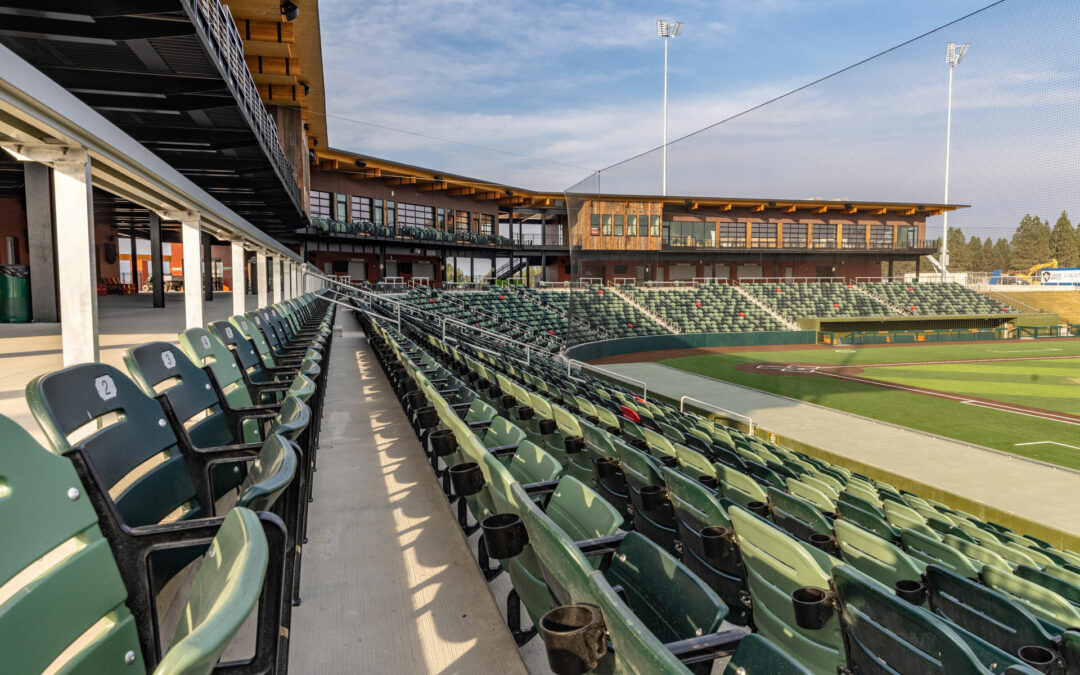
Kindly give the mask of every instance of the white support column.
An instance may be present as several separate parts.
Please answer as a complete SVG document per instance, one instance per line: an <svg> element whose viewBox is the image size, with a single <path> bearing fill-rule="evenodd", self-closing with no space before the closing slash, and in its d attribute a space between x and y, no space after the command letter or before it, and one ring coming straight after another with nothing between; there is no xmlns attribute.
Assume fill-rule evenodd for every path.
<svg viewBox="0 0 1080 675"><path fill-rule="evenodd" d="M230 244L231 248L232 282L232 314L245 314L245 288L246 266L244 243L242 239L233 239Z"/></svg>
<svg viewBox="0 0 1080 675"><path fill-rule="evenodd" d="M91 166L88 154L82 148L68 151L63 161L54 162L53 191L60 304L63 362L64 366L99 361L98 319L96 285L97 280L92 197Z"/></svg>
<svg viewBox="0 0 1080 675"><path fill-rule="evenodd" d="M201 246L201 220L198 213L185 213L181 218L184 283L185 329L203 327L203 282Z"/></svg>
<svg viewBox="0 0 1080 675"><path fill-rule="evenodd" d="M257 308L264 308L268 304L267 265L266 253L262 250L256 250L256 270Z"/></svg>
<svg viewBox="0 0 1080 675"><path fill-rule="evenodd" d="M285 279L284 290L285 291L284 296L285 299L291 299L294 295L293 263L287 260L284 263L284 275Z"/></svg>
<svg viewBox="0 0 1080 675"><path fill-rule="evenodd" d="M271 256L273 285L273 300L274 304L280 303L283 298L283 290L282 259L280 255L275 254Z"/></svg>

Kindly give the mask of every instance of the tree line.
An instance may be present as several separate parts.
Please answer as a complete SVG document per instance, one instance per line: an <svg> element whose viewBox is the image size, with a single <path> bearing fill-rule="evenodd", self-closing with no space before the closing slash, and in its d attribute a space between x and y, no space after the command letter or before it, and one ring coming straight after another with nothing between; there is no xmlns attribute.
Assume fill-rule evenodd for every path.
<svg viewBox="0 0 1080 675"><path fill-rule="evenodd" d="M1008 271L1026 271L1034 265L1056 259L1059 267L1080 267L1080 228L1074 227L1064 210L1052 227L1049 220L1026 214L1010 239L998 238L995 242L991 236L984 239L977 236L968 237L958 228L948 228L949 271L954 272L972 272L991 273L995 270ZM913 271L914 263L898 263L894 274ZM928 261L924 261L922 271L933 271ZM932 246L940 251L940 237L933 241Z"/></svg>

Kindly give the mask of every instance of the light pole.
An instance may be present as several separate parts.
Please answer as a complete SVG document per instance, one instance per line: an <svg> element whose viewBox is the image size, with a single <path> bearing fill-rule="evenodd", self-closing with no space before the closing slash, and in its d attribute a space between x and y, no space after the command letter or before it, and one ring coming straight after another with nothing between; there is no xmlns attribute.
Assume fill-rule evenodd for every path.
<svg viewBox="0 0 1080 675"><path fill-rule="evenodd" d="M685 22L677 21L670 23L660 18L657 22L657 35L664 39L664 82L663 105L663 146L662 195L666 197L667 189L667 117L667 84L668 62L668 39L679 36Z"/></svg>
<svg viewBox="0 0 1080 675"><path fill-rule="evenodd" d="M946 59L949 69L948 99L947 108L947 130L945 168L945 185L944 200L945 204L949 204L949 177L951 142L951 113L952 105L953 73L955 66L959 64L969 47L967 43L957 45L953 42L948 42ZM948 254L947 247L948 225L948 209L943 214L943 233L941 255L941 280L944 284L947 280L947 268Z"/></svg>

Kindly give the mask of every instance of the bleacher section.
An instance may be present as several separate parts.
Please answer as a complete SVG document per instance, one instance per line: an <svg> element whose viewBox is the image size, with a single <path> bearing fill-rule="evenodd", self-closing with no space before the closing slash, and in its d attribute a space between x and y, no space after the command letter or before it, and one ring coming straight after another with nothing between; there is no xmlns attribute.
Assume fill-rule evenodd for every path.
<svg viewBox="0 0 1080 675"><path fill-rule="evenodd" d="M335 306L315 292L202 328L183 330L178 343L152 342L129 349L124 356L127 372L102 363L82 363L34 378L26 387L26 399L50 446L48 451L10 420L0 417L0 588L0 649L5 673L209 673L246 621L247 659L232 662L227 672L286 672L292 607L299 602L299 581L323 401ZM169 581L177 579L179 619L171 640L163 634L158 595ZM201 560L197 570L182 583L179 575L190 562Z"/></svg>
<svg viewBox="0 0 1080 675"><path fill-rule="evenodd" d="M898 312L883 303L860 292L850 285L836 282L795 283L770 281L766 282L743 282L742 289L790 320L805 317L848 317L899 316Z"/></svg>
<svg viewBox="0 0 1080 675"><path fill-rule="evenodd" d="M905 312L914 315L966 315L1016 313L1017 309L1004 306L994 299L953 282L942 283L871 282L861 284L867 292L897 306Z"/></svg>
<svg viewBox="0 0 1080 675"><path fill-rule="evenodd" d="M426 287L409 288L405 293L388 297L427 312L433 312L489 330L504 334L509 338L523 343L557 351L560 345L565 328L565 321L555 313L536 306L508 291L484 291L446 292Z"/></svg>
<svg viewBox="0 0 1080 675"><path fill-rule="evenodd" d="M690 288L654 289L632 286L622 286L620 291L684 333L776 331L787 328L728 284L703 284Z"/></svg>
<svg viewBox="0 0 1080 675"><path fill-rule="evenodd" d="M559 672L708 673L713 659L734 653L725 673L991 673L1080 672L1080 633L1066 628L1080 625L1080 554L856 473L848 468L708 420L582 373L569 378L564 364L536 357L527 364L516 347L488 340L478 349L456 347L414 327L365 313L360 316L379 361L396 390L465 533L482 532L475 555L487 579L507 574L515 592L507 600L508 628L521 646L539 631Z"/></svg>
<svg viewBox="0 0 1080 675"><path fill-rule="evenodd" d="M591 285L585 288L577 289L567 293L567 312L576 318L583 317L591 324L598 326L613 337L624 337L663 334L670 334L666 329L642 312L624 301L613 292L598 285ZM550 290L549 294L559 293Z"/></svg>

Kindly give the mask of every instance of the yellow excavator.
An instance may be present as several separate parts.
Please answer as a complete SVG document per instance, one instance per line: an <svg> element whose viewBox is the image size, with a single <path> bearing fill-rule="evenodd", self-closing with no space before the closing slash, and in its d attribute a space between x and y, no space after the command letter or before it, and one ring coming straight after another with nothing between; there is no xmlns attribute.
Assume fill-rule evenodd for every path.
<svg viewBox="0 0 1080 675"><path fill-rule="evenodd" d="M1034 265L1026 272L1016 272L1011 275L1023 280L1032 285L1039 284L1041 279L1039 272L1044 269L1058 267L1058 261L1052 258L1050 261Z"/></svg>

